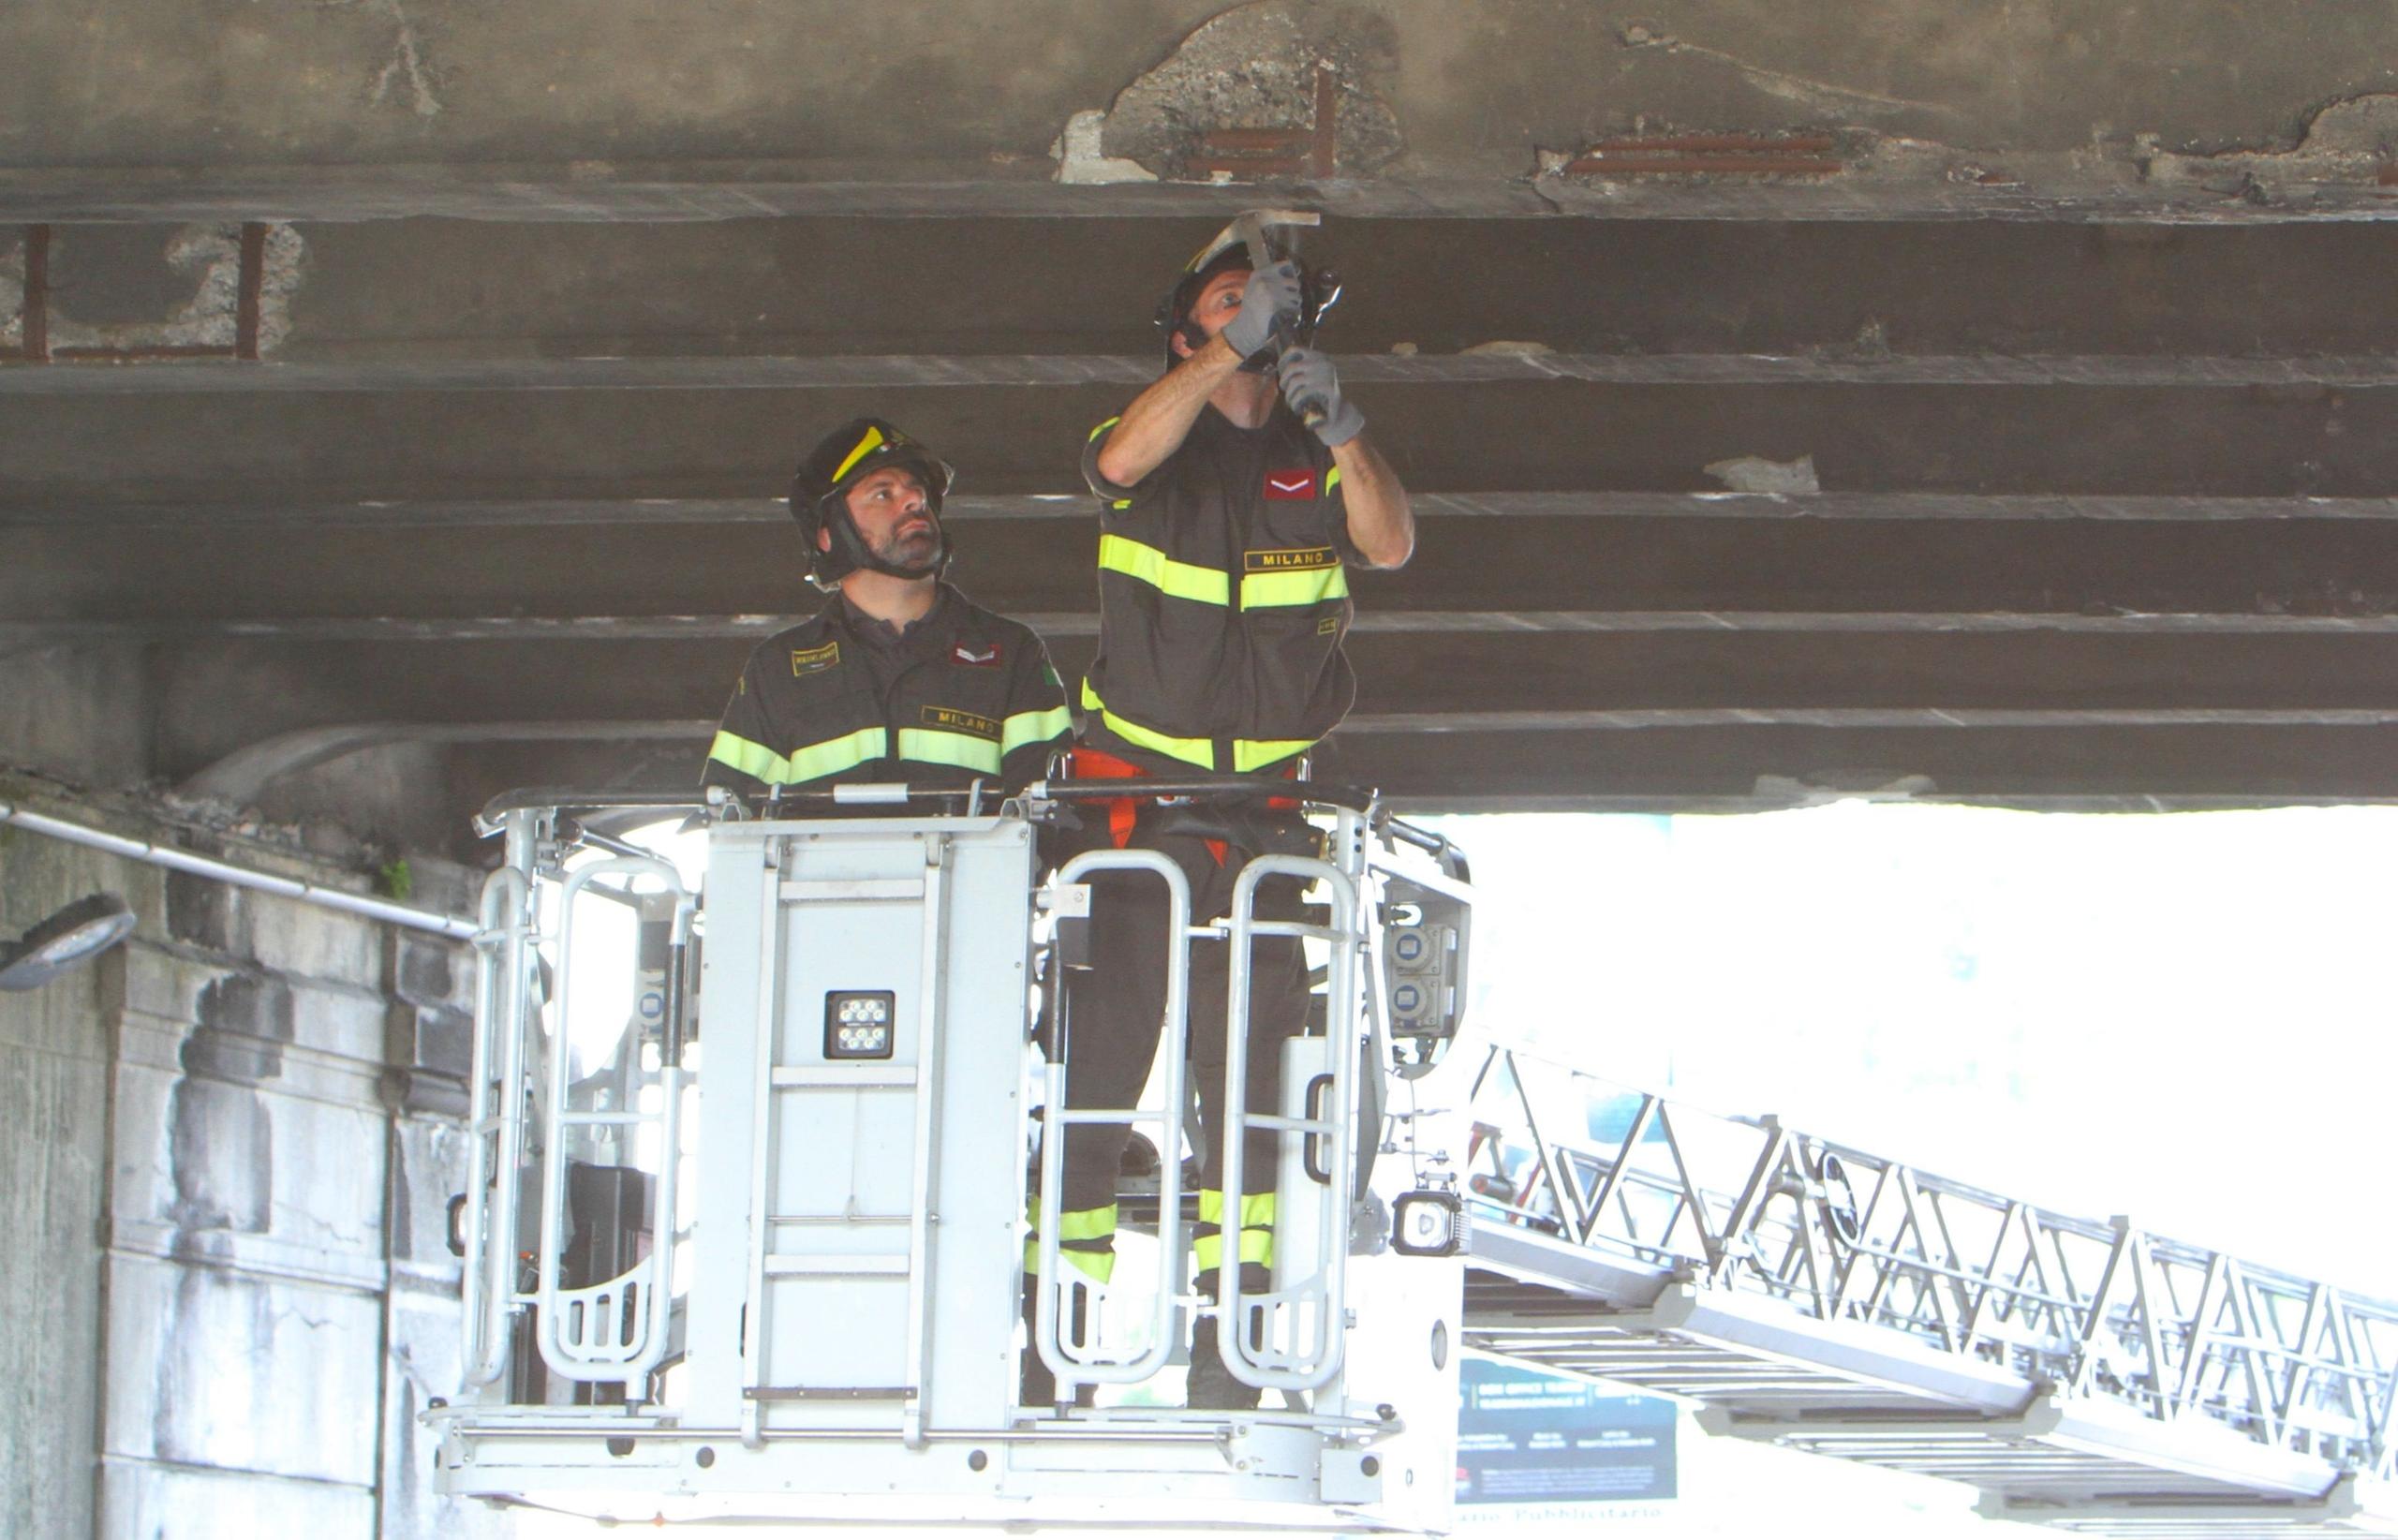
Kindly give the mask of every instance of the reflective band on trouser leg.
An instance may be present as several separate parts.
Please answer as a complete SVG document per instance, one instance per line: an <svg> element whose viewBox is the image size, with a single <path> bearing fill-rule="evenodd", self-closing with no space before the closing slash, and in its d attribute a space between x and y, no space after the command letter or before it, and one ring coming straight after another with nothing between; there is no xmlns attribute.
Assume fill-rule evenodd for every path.
<svg viewBox="0 0 2398 1540"><path fill-rule="evenodd" d="M1230 606L1232 596L1229 577L1223 570L1177 561L1157 548L1117 534L1102 535L1097 564L1102 571L1115 571L1154 587L1168 596L1218 606Z"/></svg>
<svg viewBox="0 0 2398 1540"><path fill-rule="evenodd" d="M1244 1194L1240 1214L1237 1262L1270 1265L1273 1259L1273 1228L1277 1208L1277 1194L1270 1192ZM1193 1254L1197 1268L1203 1271L1220 1268L1222 1258L1221 1230L1224 1213L1223 1193L1215 1190L1203 1190L1199 1194L1199 1222L1194 1233Z"/></svg>
<svg viewBox="0 0 2398 1540"><path fill-rule="evenodd" d="M1061 1212L1059 1222L1059 1251L1061 1258L1098 1282L1110 1281L1115 1259L1114 1246L1118 1216L1118 1207L1112 1203L1103 1207ZM1024 1268L1029 1274L1037 1271L1041 1240L1036 1231L1028 1236ZM1038 1207L1033 1206L1029 1216L1037 1227Z"/></svg>
<svg viewBox="0 0 2398 1540"><path fill-rule="evenodd" d="M712 745L710 758L770 785L796 784L828 776L885 756L886 732L878 726L796 748L786 758L761 745L719 730Z"/></svg>
<svg viewBox="0 0 2398 1540"><path fill-rule="evenodd" d="M908 761L946 765L997 776L1001 768L1001 745L972 735L939 730L904 728L897 734L897 758Z"/></svg>
<svg viewBox="0 0 2398 1540"><path fill-rule="evenodd" d="M1108 710L1086 675L1082 688L1082 701L1085 710L1097 712L1109 731L1132 744L1209 771L1216 769L1211 739L1176 737L1143 727Z"/></svg>
<svg viewBox="0 0 2398 1540"><path fill-rule="evenodd" d="M1029 745L1049 741L1066 733L1071 728L1071 714L1063 704L1049 709L1014 713L1004 719L1000 749L1003 755Z"/></svg>

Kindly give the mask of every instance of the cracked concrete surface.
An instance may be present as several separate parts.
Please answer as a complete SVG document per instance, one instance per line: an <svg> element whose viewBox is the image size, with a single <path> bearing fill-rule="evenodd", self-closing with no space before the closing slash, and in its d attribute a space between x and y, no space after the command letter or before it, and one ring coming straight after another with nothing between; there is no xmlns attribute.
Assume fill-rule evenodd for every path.
<svg viewBox="0 0 2398 1540"><path fill-rule="evenodd" d="M1727 51L1688 41L1636 22L1623 27L1619 35L1626 50L1656 50L1670 55L1684 55L1726 67L1746 82L1769 96L1794 104L1835 123L1858 115L1873 118L1902 111L1917 111L1959 116L1961 110L1949 104L1896 97L1827 81L1812 79L1745 59Z"/></svg>
<svg viewBox="0 0 2398 1540"><path fill-rule="evenodd" d="M1223 5L1204 0L955 0L894 27L890 10L825 0L691 0L670 10L624 0L305 0L193 8L161 0L118 0L101 11L23 6L0 14L0 180L99 170L271 169L311 185L402 163L417 180L481 173L512 181L719 183L1007 184L1051 175L1049 150L1074 114L1112 101L1097 155L1066 154L1078 165L1130 159L1169 175L1193 133L1209 126L1304 126L1313 114L1303 86L1320 57L1340 69L1343 170L1385 178L1520 179L1538 146L1562 152L1625 132L1833 130L1946 151L1871 155L1866 170L1988 187L2139 186L2135 159L2169 175L2176 157L2289 152L2322 107L2398 90L2398 10L2286 0L2193 9L2181 0L1864 0L1841 7L1794 7L1763 0L1642 0L1636 9L1573 0L1353 0ZM2318 138L2284 177L2364 153Z"/></svg>
<svg viewBox="0 0 2398 1540"><path fill-rule="evenodd" d="M388 13L395 27L392 57L377 76L369 99L378 105L390 100L400 102L418 117L430 120L443 110L434 92L432 77L418 31L399 0L374 0L377 7ZM405 91L405 101L394 89L395 85Z"/></svg>

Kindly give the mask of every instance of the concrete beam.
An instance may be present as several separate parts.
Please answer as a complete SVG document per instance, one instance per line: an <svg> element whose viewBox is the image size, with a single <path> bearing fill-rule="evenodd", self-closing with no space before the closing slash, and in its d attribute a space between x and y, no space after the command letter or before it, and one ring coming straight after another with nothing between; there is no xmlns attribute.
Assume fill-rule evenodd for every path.
<svg viewBox="0 0 2398 1540"><path fill-rule="evenodd" d="M2387 356L2398 335L2390 307L2361 304L2398 255L2398 228L2388 222L2200 228L1904 222L1742 223L1656 217L1523 221L1421 215L1355 226L1335 212L1307 248L1343 274L1346 291L1323 337L1359 364L1403 343L1430 361L1491 342L1536 343L1560 355L1613 355L1612 368L1657 370L1677 354L1776 355L1872 370L1944 358L2021 370L2057 357L2313 361ZM288 363L453 364L559 360L816 356L826 368L888 355L965 360L1020 354L1157 357L1150 310L1180 264L1228 215L1214 205L1172 217L815 217L623 226L428 219L292 228L286 236L305 257L270 354ZM167 259L183 229L55 225L49 236L52 305L62 324L168 311L192 289L189 274ZM81 371L120 389L127 371ZM0 227L0 254L22 237Z"/></svg>
<svg viewBox="0 0 2398 1540"><path fill-rule="evenodd" d="M2236 723L2127 724L1848 729L1827 725L1730 723L1609 730L1441 733L1344 731L1322 758L1318 774L1377 785L1417 810L1722 810L1791 805L1843 794L1883 794L2061 809L2142 810L2398 800L2398 727L2376 721L2349 724L2284 723L2266 733ZM551 776L579 785L688 785L703 745L652 744L536 749L494 746L451 756L460 806Z"/></svg>
<svg viewBox="0 0 2398 1540"><path fill-rule="evenodd" d="M274 7L236 13L120 6L100 28L33 9L11 15L0 35L0 141L14 167L100 172L207 163L218 170L313 167L319 185L400 164L547 162L591 205L609 184L655 165L750 167L779 158L798 180L1003 182L1045 174L1047 148L1077 111L1110 109L1099 153L1147 155L1153 170L1179 173L1195 132L1246 111L1269 124L1296 115L1292 85L1325 55L1337 63L1343 101L1340 170L1521 176L1542 148L1565 153L1654 124L1763 131L1835 127L1912 148L1896 160L1991 191L2012 180L1997 155L2114 156L2131 182L2179 152L2293 150L2320 104L2397 85L2398 34L2386 13L2276 0L2194 16L2171 0L2084 8L2028 25L2002 7L1935 10L1889 0L1837 11L1779 7L1755 0L1657 0L1637 21L1561 12L1539 0L1493 0L1466 29L1441 0L1376 0L1334 11L1286 3L1227 7L1216 0L976 0L869 12L827 0L771 8L702 0L666 24L634 0L532 0L500 14L459 0L411 0L301 18Z"/></svg>
<svg viewBox="0 0 2398 1540"><path fill-rule="evenodd" d="M1872 498L1464 494L1425 498L1416 559L1399 573L1358 573L1351 584L1369 625L1381 614L1846 613L1935 615L2381 616L2398 608L2398 522L2385 499L2077 501L1957 498ZM640 523L644 504L607 504L604 517L452 523L364 515L296 524L192 515L159 524L111 514L71 525L59 516L14 528L0 582L0 611L18 628L101 625L165 634L233 629L280 631L289 623L370 622L404 636L411 624L522 618L609 630L611 622L812 613L819 601L800 578L795 534L775 506L760 498ZM1087 615L1095 606L1090 500L1005 502L958 521L956 579L981 600L1007 612Z"/></svg>
<svg viewBox="0 0 2398 1540"><path fill-rule="evenodd" d="M1455 385L1361 385L1355 394L1411 486L1429 493L1483 490L1503 476L1515 490L1706 490L1720 484L1707 466L1754 457L1784 463L1811 456L1821 486L1842 492L2379 497L2398 482L2398 388L1793 384L1741 386L1603 384L1547 378ZM773 494L801 439L857 410L892 416L962 465L975 493L1077 492L1076 457L1091 425L1121 410L1129 383L1024 388L890 387L840 392L709 389L18 396L0 419L0 457L11 466L9 500L165 502L735 497Z"/></svg>
<svg viewBox="0 0 2398 1540"><path fill-rule="evenodd" d="M1034 390L1109 384L1130 396L1153 382L1161 371L1150 356L1010 354L963 357L884 357L540 360L502 359L451 363L281 363L265 368L196 363L145 368L22 367L0 372L0 397L32 397L380 394L500 392L880 392L905 390ZM1484 353L1348 356L1340 368L1344 387L1467 387L1565 381L1607 385L1717 387L1819 385L2157 388L2250 387L2282 390L2385 388L2398 384L2398 363L2378 356L2297 358L2073 356L2014 358L1956 355L1857 358L1750 354L1562 354L1535 349Z"/></svg>
<svg viewBox="0 0 2398 1540"><path fill-rule="evenodd" d="M1745 176L1726 185L1680 176L1596 186L1530 173L1538 161L1535 145L1472 175L1420 173L1361 181L1103 185L1058 185L1021 161L1000 181L987 161L896 167L881 180L861 180L855 164L811 162L497 161L463 164L420 161L355 169L285 164L241 172L151 167L101 170L0 169L0 223L232 223L252 220L362 223L433 218L552 226L710 223L762 217L914 219L1225 220L1244 207L1301 203L1344 220L1665 220L1738 225L1935 223L1969 226L2198 229L2370 224L2389 217L2391 194L2368 175L2325 181L2302 158L2271 182L2257 178L2251 158L2181 181L2144 180L2137 142L2125 136L2105 145L2099 165L2074 152L2008 156L2021 170L1987 184L1974 178L1975 154L1943 147L1901 176L1763 185Z"/></svg>

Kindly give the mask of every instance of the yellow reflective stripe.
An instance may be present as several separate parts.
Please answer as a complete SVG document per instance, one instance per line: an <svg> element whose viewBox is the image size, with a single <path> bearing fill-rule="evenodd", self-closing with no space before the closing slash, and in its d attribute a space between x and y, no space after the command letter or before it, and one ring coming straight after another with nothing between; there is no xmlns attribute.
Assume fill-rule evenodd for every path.
<svg viewBox="0 0 2398 1540"><path fill-rule="evenodd" d="M1245 774L1269 766L1306 751L1312 747L1315 740L1256 740L1237 739L1233 743L1234 771L1237 774Z"/></svg>
<svg viewBox="0 0 2398 1540"><path fill-rule="evenodd" d="M1237 1262L1268 1265L1273 1261L1273 1232L1266 1229L1244 1229L1238 1232ZM1202 1271L1215 1270L1221 1266L1222 1245L1220 1234L1196 1237L1193 1242L1193 1258L1196 1267Z"/></svg>
<svg viewBox="0 0 2398 1540"><path fill-rule="evenodd" d="M1087 711L1097 712L1107 729L1130 743L1207 770L1216 770L1212 739L1175 737L1144 727L1108 710L1087 676L1082 684L1082 704ZM1234 772L1243 774L1276 764L1313 748L1316 739L1275 740L1235 739L1233 743Z"/></svg>
<svg viewBox="0 0 2398 1540"><path fill-rule="evenodd" d="M1002 754L1010 753L1022 747L1053 739L1068 731L1071 726L1071 715L1063 704L1051 708L1013 714L1004 719L1000 749Z"/></svg>
<svg viewBox="0 0 2398 1540"><path fill-rule="evenodd" d="M796 748L788 758L789 782L802 782L831 775L885 756L888 748L885 730L879 726L858 730L849 734Z"/></svg>
<svg viewBox="0 0 2398 1540"><path fill-rule="evenodd" d="M869 427L866 434L840 464L830 479L837 484L843 476L866 454L886 441L879 429Z"/></svg>
<svg viewBox="0 0 2398 1540"><path fill-rule="evenodd" d="M1109 508L1118 511L1128 509L1132 506L1132 499L1127 498L1110 501Z"/></svg>
<svg viewBox="0 0 2398 1540"><path fill-rule="evenodd" d="M1118 1227L1118 1206L1111 1204L1098 1208L1062 1211L1059 1221L1059 1237L1062 1242L1111 1237Z"/></svg>
<svg viewBox="0 0 2398 1540"><path fill-rule="evenodd" d="M1082 703L1087 711L1097 711L1107 729L1130 743L1210 771L1215 768L1212 740L1174 737L1141 726L1107 710L1087 676L1083 682Z"/></svg>
<svg viewBox="0 0 2398 1540"><path fill-rule="evenodd" d="M1098 561L1101 570L1114 570L1157 588L1170 596L1199 602L1226 606L1231 602L1230 582L1224 571L1177 561L1156 548L1117 534L1104 534L1101 540Z"/></svg>
<svg viewBox="0 0 2398 1540"><path fill-rule="evenodd" d="M792 779L788 761L761 745L720 730L713 740L709 759L771 785L786 783Z"/></svg>
<svg viewBox="0 0 2398 1540"><path fill-rule="evenodd" d="M1241 1263L1270 1264L1273 1258L1273 1226L1277 1213L1277 1193L1268 1192L1244 1194L1240 1209L1236 1258ZM1197 1267L1204 1270L1219 1267L1223 1254L1221 1232L1194 1237L1193 1255ZM1198 1199L1198 1222L1221 1226L1224 1217L1223 1195L1221 1191L1202 1190Z"/></svg>
<svg viewBox="0 0 2398 1540"><path fill-rule="evenodd" d="M1324 492L1327 494L1340 484L1341 477L1340 469L1336 466L1326 472L1323 485Z"/></svg>
<svg viewBox="0 0 2398 1540"><path fill-rule="evenodd" d="M1059 1255L1076 1268L1098 1282L1104 1283L1110 1281L1116 1257L1113 1251L1086 1251L1061 1248ZM1025 1271L1029 1275L1036 1274L1039 1263L1039 1240L1035 1237L1028 1240L1024 1261Z"/></svg>
<svg viewBox="0 0 2398 1540"><path fill-rule="evenodd" d="M885 749L884 729L873 727L796 749L788 758L728 732L720 731L712 744L710 758L772 785L794 784L822 777L883 756Z"/></svg>
<svg viewBox="0 0 2398 1540"><path fill-rule="evenodd" d="M1337 563L1324 568L1247 574L1242 578L1240 602L1244 610L1266 607L1303 606L1348 597L1344 567Z"/></svg>
<svg viewBox="0 0 2398 1540"><path fill-rule="evenodd" d="M1271 1225L1275 1222L1277 1212L1277 1195L1274 1192L1244 1193L1239 1225L1244 1228ZM1223 1218L1223 1193L1219 1190L1203 1190L1198 1193L1198 1218L1200 1222L1221 1225Z"/></svg>
<svg viewBox="0 0 2398 1540"><path fill-rule="evenodd" d="M1120 422L1120 416L1109 418L1093 428L1088 435L1088 441L1094 441L1102 435Z"/></svg>
<svg viewBox="0 0 2398 1540"><path fill-rule="evenodd" d="M940 730L907 728L899 731L897 758L919 763L947 765L996 775L1001 767L1001 748L988 739Z"/></svg>

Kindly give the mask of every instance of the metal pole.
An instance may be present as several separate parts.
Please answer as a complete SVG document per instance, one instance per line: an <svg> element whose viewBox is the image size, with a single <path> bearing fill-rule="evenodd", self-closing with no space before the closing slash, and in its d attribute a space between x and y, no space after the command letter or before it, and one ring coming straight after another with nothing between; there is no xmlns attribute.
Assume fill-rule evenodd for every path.
<svg viewBox="0 0 2398 1540"><path fill-rule="evenodd" d="M258 871L175 849L109 833L33 811L13 804L0 802L0 822L126 858L398 925L467 940L479 934L476 923L310 882Z"/></svg>

